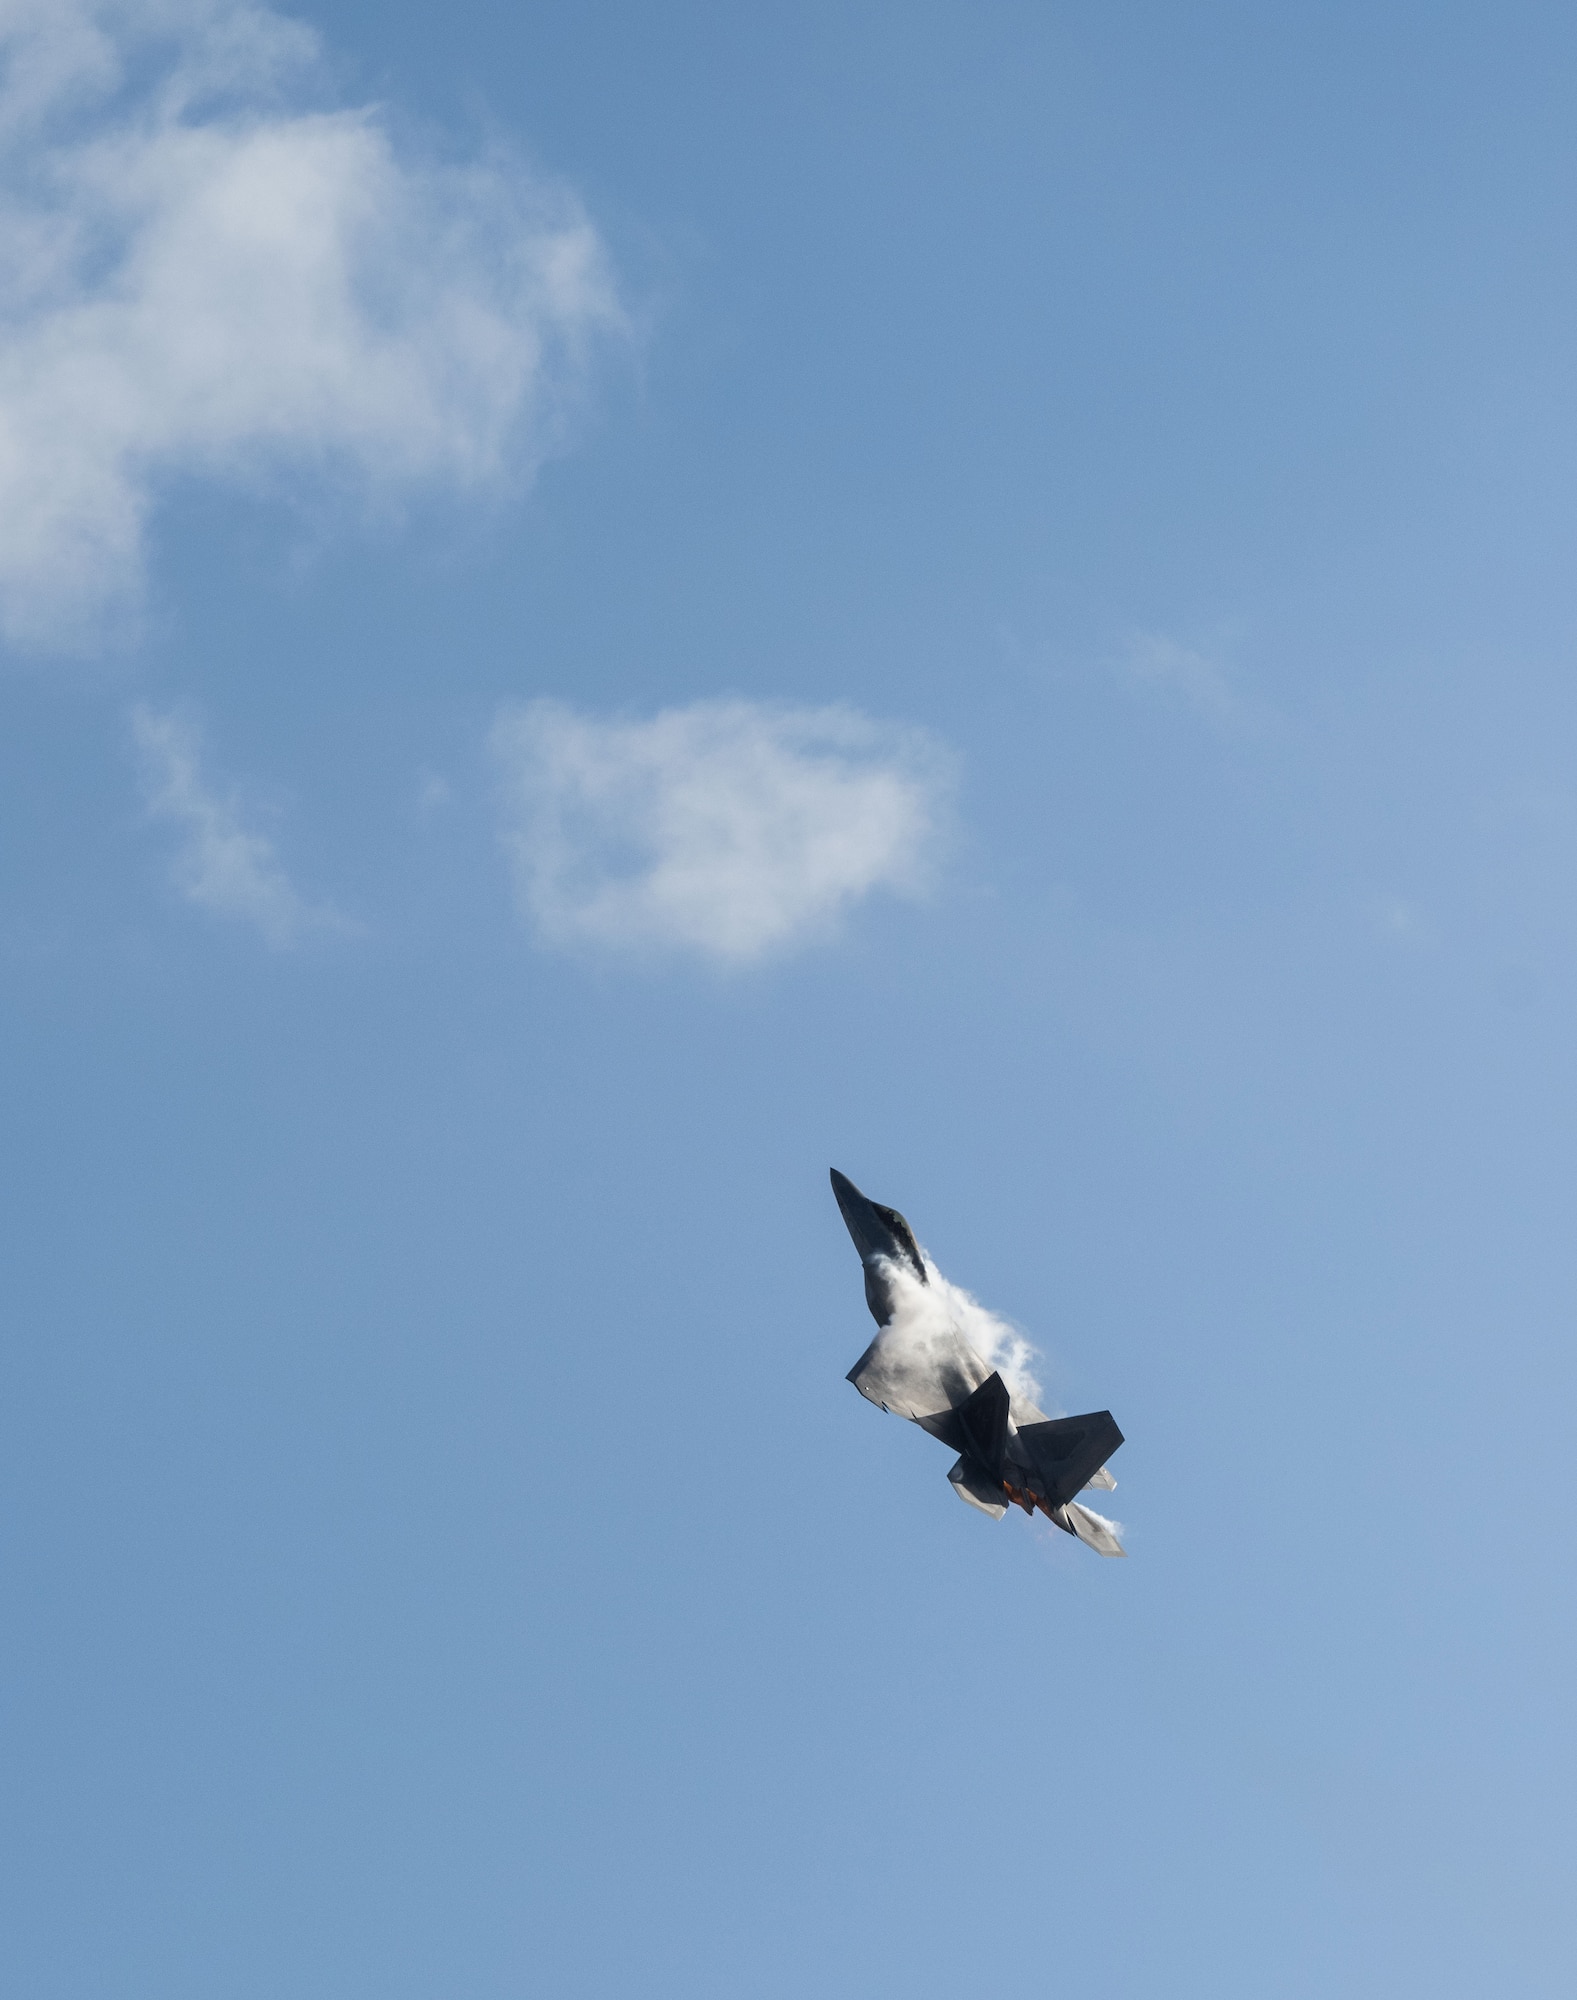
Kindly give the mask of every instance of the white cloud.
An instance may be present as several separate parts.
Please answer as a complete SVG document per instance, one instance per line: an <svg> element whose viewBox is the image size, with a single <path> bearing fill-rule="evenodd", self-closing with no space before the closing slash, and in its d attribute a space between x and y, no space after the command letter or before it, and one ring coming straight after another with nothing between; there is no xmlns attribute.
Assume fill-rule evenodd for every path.
<svg viewBox="0 0 1577 2000"><path fill-rule="evenodd" d="M277 949L293 944L308 928L344 927L333 911L306 903L293 888L269 839L245 826L237 800L216 794L204 778L198 732L182 718L137 707L131 721L141 761L145 798L151 816L176 826L184 837L171 872L177 887L189 901L217 915L252 923Z"/></svg>
<svg viewBox="0 0 1577 2000"><path fill-rule="evenodd" d="M946 758L922 732L878 724L845 708L800 709L721 699L664 711L649 720L600 720L547 700L503 711L492 742L506 778L506 838L522 908L549 943L633 949L678 948L727 964L746 964L823 936L852 904L879 888L912 895L921 887L949 787Z"/></svg>
<svg viewBox="0 0 1577 2000"><path fill-rule="evenodd" d="M378 109L315 109L316 39L306 28L241 0L0 0L0 625L15 643L88 644L137 600L149 517L162 481L184 473L264 484L302 476L376 506L432 485L476 491L526 476L559 436L597 345L625 325L601 240L572 195L499 156L443 165L402 150Z"/></svg>

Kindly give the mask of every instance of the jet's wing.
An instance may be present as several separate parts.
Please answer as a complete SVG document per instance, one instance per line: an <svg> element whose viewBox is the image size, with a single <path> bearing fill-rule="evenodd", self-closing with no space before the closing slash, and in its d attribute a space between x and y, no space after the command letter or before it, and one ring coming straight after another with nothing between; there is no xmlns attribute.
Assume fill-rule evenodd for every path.
<svg viewBox="0 0 1577 2000"><path fill-rule="evenodd" d="M914 1421L961 1404L993 1373L953 1324L940 1313L899 1313L874 1339L847 1377L865 1397L884 1409Z"/></svg>

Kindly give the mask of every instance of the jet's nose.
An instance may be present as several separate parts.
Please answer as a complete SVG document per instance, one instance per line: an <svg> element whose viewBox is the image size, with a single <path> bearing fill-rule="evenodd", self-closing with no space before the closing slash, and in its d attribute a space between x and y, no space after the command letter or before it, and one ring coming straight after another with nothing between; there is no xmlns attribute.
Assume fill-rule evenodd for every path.
<svg viewBox="0 0 1577 2000"><path fill-rule="evenodd" d="M912 1232L905 1219L894 1210L872 1202L842 1173L833 1168L830 1172L832 1188L853 1242L863 1261L879 1256L906 1264L925 1283L924 1265Z"/></svg>
<svg viewBox="0 0 1577 2000"><path fill-rule="evenodd" d="M873 1206L849 1178L836 1169L830 1169L832 1189L851 1237L862 1258L882 1252L886 1247L883 1239L885 1235Z"/></svg>

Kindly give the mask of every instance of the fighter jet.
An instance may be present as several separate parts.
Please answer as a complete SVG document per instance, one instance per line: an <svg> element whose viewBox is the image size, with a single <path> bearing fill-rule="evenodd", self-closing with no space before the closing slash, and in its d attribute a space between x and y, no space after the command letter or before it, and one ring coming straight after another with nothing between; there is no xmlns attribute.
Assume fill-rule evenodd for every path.
<svg viewBox="0 0 1577 2000"><path fill-rule="evenodd" d="M945 1281L928 1266L906 1219L895 1210L869 1200L847 1177L832 1169L832 1189L863 1265L866 1300L880 1331L847 1377L868 1400L919 1425L959 1455L948 1476L960 1499L999 1520L1010 1503L1045 1517L1104 1556L1126 1555L1111 1525L1073 1498L1083 1489L1116 1487L1105 1465L1124 1438L1108 1411L1053 1420L1008 1386L971 1345L945 1297Z"/></svg>

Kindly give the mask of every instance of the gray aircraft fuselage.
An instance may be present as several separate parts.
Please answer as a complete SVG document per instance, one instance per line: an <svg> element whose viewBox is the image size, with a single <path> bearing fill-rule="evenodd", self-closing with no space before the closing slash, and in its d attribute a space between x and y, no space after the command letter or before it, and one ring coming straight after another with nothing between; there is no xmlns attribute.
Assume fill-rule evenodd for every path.
<svg viewBox="0 0 1577 2000"><path fill-rule="evenodd" d="M845 1176L832 1169L832 1189L863 1265L866 1300L879 1331L847 1378L871 1401L914 1422L959 1454L948 1476L962 1500L999 1519L1011 1502L1029 1513L1040 1511L1057 1526L1108 1556L1125 1554L1110 1524L1077 1503L1075 1496L1089 1485L1114 1486L1105 1466L1124 1438L1108 1411L1052 1420L1009 1387L974 1349L937 1294L910 1225L898 1211L871 1201Z"/></svg>

